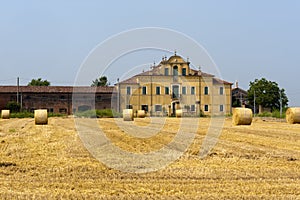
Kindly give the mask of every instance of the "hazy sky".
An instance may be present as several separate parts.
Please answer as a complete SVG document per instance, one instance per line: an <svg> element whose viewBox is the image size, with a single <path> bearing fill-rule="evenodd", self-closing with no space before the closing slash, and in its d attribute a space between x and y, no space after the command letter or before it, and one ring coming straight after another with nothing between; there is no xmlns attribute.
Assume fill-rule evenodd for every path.
<svg viewBox="0 0 300 200"><path fill-rule="evenodd" d="M253 0L249 1L216 1L212 0L202 1L140 1L66 1L15 1L1 1L0 12L0 85L7 85L16 84L16 78L20 76L21 84L27 84L31 79L40 77L49 80L52 85L72 85L80 66L91 50L110 36L129 29L147 27L159 27L172 29L183 33L194 39L206 49L217 65L223 79L232 82L238 79L240 87L247 89L250 81L263 77L276 82L285 89L290 100L289 106L300 106L299 70L300 64L300 1L279 1L271 0L257 1ZM154 61L159 62L163 53L154 53L150 52L147 58L150 64ZM116 71L107 75L111 83L115 83L117 77L123 76ZM133 61L134 65L139 64Z"/></svg>

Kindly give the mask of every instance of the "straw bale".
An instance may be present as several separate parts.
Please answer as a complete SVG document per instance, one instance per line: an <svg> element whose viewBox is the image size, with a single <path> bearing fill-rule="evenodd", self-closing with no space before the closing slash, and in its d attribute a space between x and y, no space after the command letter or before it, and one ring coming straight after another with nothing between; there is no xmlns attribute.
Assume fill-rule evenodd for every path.
<svg viewBox="0 0 300 200"><path fill-rule="evenodd" d="M291 124L300 123L300 107L294 107L292 108L288 108L286 112L286 121Z"/></svg>
<svg viewBox="0 0 300 200"><path fill-rule="evenodd" d="M233 112L232 121L233 125L251 125L252 121L253 113L252 115L252 110L248 108L235 108L234 110L233 108Z"/></svg>
<svg viewBox="0 0 300 200"><path fill-rule="evenodd" d="M35 124L38 125L44 125L48 124L48 114L46 109L39 109L34 111Z"/></svg>
<svg viewBox="0 0 300 200"><path fill-rule="evenodd" d="M134 114L132 109L124 109L123 112L123 120L126 121L133 121L134 119Z"/></svg>
<svg viewBox="0 0 300 200"><path fill-rule="evenodd" d="M1 113L1 118L4 119L9 119L10 117L10 110L2 110Z"/></svg>

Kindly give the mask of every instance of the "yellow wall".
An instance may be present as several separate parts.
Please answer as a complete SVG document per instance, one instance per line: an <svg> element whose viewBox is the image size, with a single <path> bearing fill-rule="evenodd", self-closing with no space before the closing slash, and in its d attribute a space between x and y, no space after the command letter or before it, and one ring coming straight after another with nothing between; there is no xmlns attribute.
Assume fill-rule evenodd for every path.
<svg viewBox="0 0 300 200"><path fill-rule="evenodd" d="M195 111L190 111L191 114L199 114L199 105L198 103L200 99L201 110L208 115L222 115L231 113L231 84L226 84L214 83L213 76L200 76L192 74L188 75L192 72L188 64L180 56L172 56L169 60L165 60L160 63L160 65L152 69L151 73L146 75L145 74L137 75L131 79L132 84L120 83L120 110L124 109L128 104L132 105L134 111L142 109L142 105L148 105L148 110L155 114L161 115L161 112L155 112L155 105L162 105L162 109L165 114L170 110L172 110L172 102L178 100L181 104L176 105L176 109L183 109L187 111L185 108L190 108L195 107ZM179 90L180 98L176 99L172 98L172 85L179 85ZM172 76L174 66L178 66L178 76ZM165 68L169 68L169 76L164 76ZM127 86L131 87L131 94L127 96ZM186 68L186 76L182 76L182 68ZM156 87L160 86L160 94L156 95ZM208 86L208 95L204 94L204 88ZM165 94L165 87L169 87L169 94ZM186 94L182 94L182 87L186 87ZM144 85L146 88L146 94L141 93ZM220 96L220 87L223 87L223 94ZM191 88L194 87L194 95L191 94ZM205 105L208 105L208 111L205 111ZM223 105L223 111L220 111L220 105Z"/></svg>

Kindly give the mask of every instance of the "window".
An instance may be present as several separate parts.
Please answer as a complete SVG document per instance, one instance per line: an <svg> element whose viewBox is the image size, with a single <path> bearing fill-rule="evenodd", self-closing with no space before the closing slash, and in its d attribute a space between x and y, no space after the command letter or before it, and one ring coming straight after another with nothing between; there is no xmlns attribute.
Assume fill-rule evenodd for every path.
<svg viewBox="0 0 300 200"><path fill-rule="evenodd" d="M186 87L184 87L186 86L182 87L182 94L185 95L186 93Z"/></svg>
<svg viewBox="0 0 300 200"><path fill-rule="evenodd" d="M50 108L49 111L51 113L53 113L54 109L52 108Z"/></svg>
<svg viewBox="0 0 300 200"><path fill-rule="evenodd" d="M96 97L97 102L98 101L101 101L102 99L102 97L100 95Z"/></svg>
<svg viewBox="0 0 300 200"><path fill-rule="evenodd" d="M145 95L147 94L147 90L146 86L143 86L142 89L142 94Z"/></svg>
<svg viewBox="0 0 300 200"><path fill-rule="evenodd" d="M127 104L126 107L126 109L132 109L132 105L131 104Z"/></svg>
<svg viewBox="0 0 300 200"><path fill-rule="evenodd" d="M178 68L179 67L175 66L173 68L173 76L178 76Z"/></svg>
<svg viewBox="0 0 300 200"><path fill-rule="evenodd" d="M191 105L191 111L194 112L196 111L195 106L196 105Z"/></svg>
<svg viewBox="0 0 300 200"><path fill-rule="evenodd" d="M220 112L223 112L224 110L224 109L223 105L220 105Z"/></svg>
<svg viewBox="0 0 300 200"><path fill-rule="evenodd" d="M168 76L169 74L169 68L165 68L165 75Z"/></svg>
<svg viewBox="0 0 300 200"><path fill-rule="evenodd" d="M182 76L186 76L186 68L182 68Z"/></svg>
<svg viewBox="0 0 300 200"><path fill-rule="evenodd" d="M194 95L195 93L195 87L193 85L191 88L191 95Z"/></svg>
<svg viewBox="0 0 300 200"><path fill-rule="evenodd" d="M204 94L207 95L208 95L208 87L206 87L208 86L204 87Z"/></svg>
<svg viewBox="0 0 300 200"><path fill-rule="evenodd" d="M220 95L223 95L224 91L224 88L222 87L220 87L220 93L219 91Z"/></svg>
<svg viewBox="0 0 300 200"><path fill-rule="evenodd" d="M160 95L160 87L158 85L156 88L156 95Z"/></svg>
<svg viewBox="0 0 300 200"><path fill-rule="evenodd" d="M172 88L172 98L179 98L180 97L179 94L179 86L177 85L173 85Z"/></svg>
<svg viewBox="0 0 300 200"><path fill-rule="evenodd" d="M169 95L169 87L165 87L165 94L168 95Z"/></svg>
<svg viewBox="0 0 300 200"><path fill-rule="evenodd" d="M208 105L204 105L204 111L208 112L209 108L209 106Z"/></svg>
<svg viewBox="0 0 300 200"><path fill-rule="evenodd" d="M65 96L61 95L60 98L60 99L64 100L62 99L65 99Z"/></svg>
<svg viewBox="0 0 300 200"><path fill-rule="evenodd" d="M162 105L155 105L155 111L157 112L161 112L162 110Z"/></svg>
<svg viewBox="0 0 300 200"><path fill-rule="evenodd" d="M144 110L146 112L148 112L148 105L143 105L141 106L142 110Z"/></svg>
<svg viewBox="0 0 300 200"><path fill-rule="evenodd" d="M127 86L126 91L127 95L130 95L131 93L131 87L129 86Z"/></svg>
<svg viewBox="0 0 300 200"><path fill-rule="evenodd" d="M60 108L59 111L59 113L66 113L67 111L67 109L65 108Z"/></svg>

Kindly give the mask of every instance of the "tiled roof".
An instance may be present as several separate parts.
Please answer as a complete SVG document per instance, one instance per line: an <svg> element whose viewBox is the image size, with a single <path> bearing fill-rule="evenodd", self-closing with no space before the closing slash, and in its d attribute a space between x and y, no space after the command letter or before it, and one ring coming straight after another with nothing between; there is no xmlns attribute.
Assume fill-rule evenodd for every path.
<svg viewBox="0 0 300 200"><path fill-rule="evenodd" d="M217 78L213 78L213 81L216 83L228 85L233 85L233 83L228 82Z"/></svg>
<svg viewBox="0 0 300 200"><path fill-rule="evenodd" d="M233 88L232 91L235 92L240 92L246 94L248 94L248 92L240 88L236 87L237 88Z"/></svg>
<svg viewBox="0 0 300 200"><path fill-rule="evenodd" d="M71 93L74 91L81 93L96 93L94 92L101 93L112 93L114 89L114 87L110 86L104 87L100 87L78 86L72 87L74 86L19 86L19 92L26 93ZM17 91L17 86L0 86L0 93L16 93Z"/></svg>

